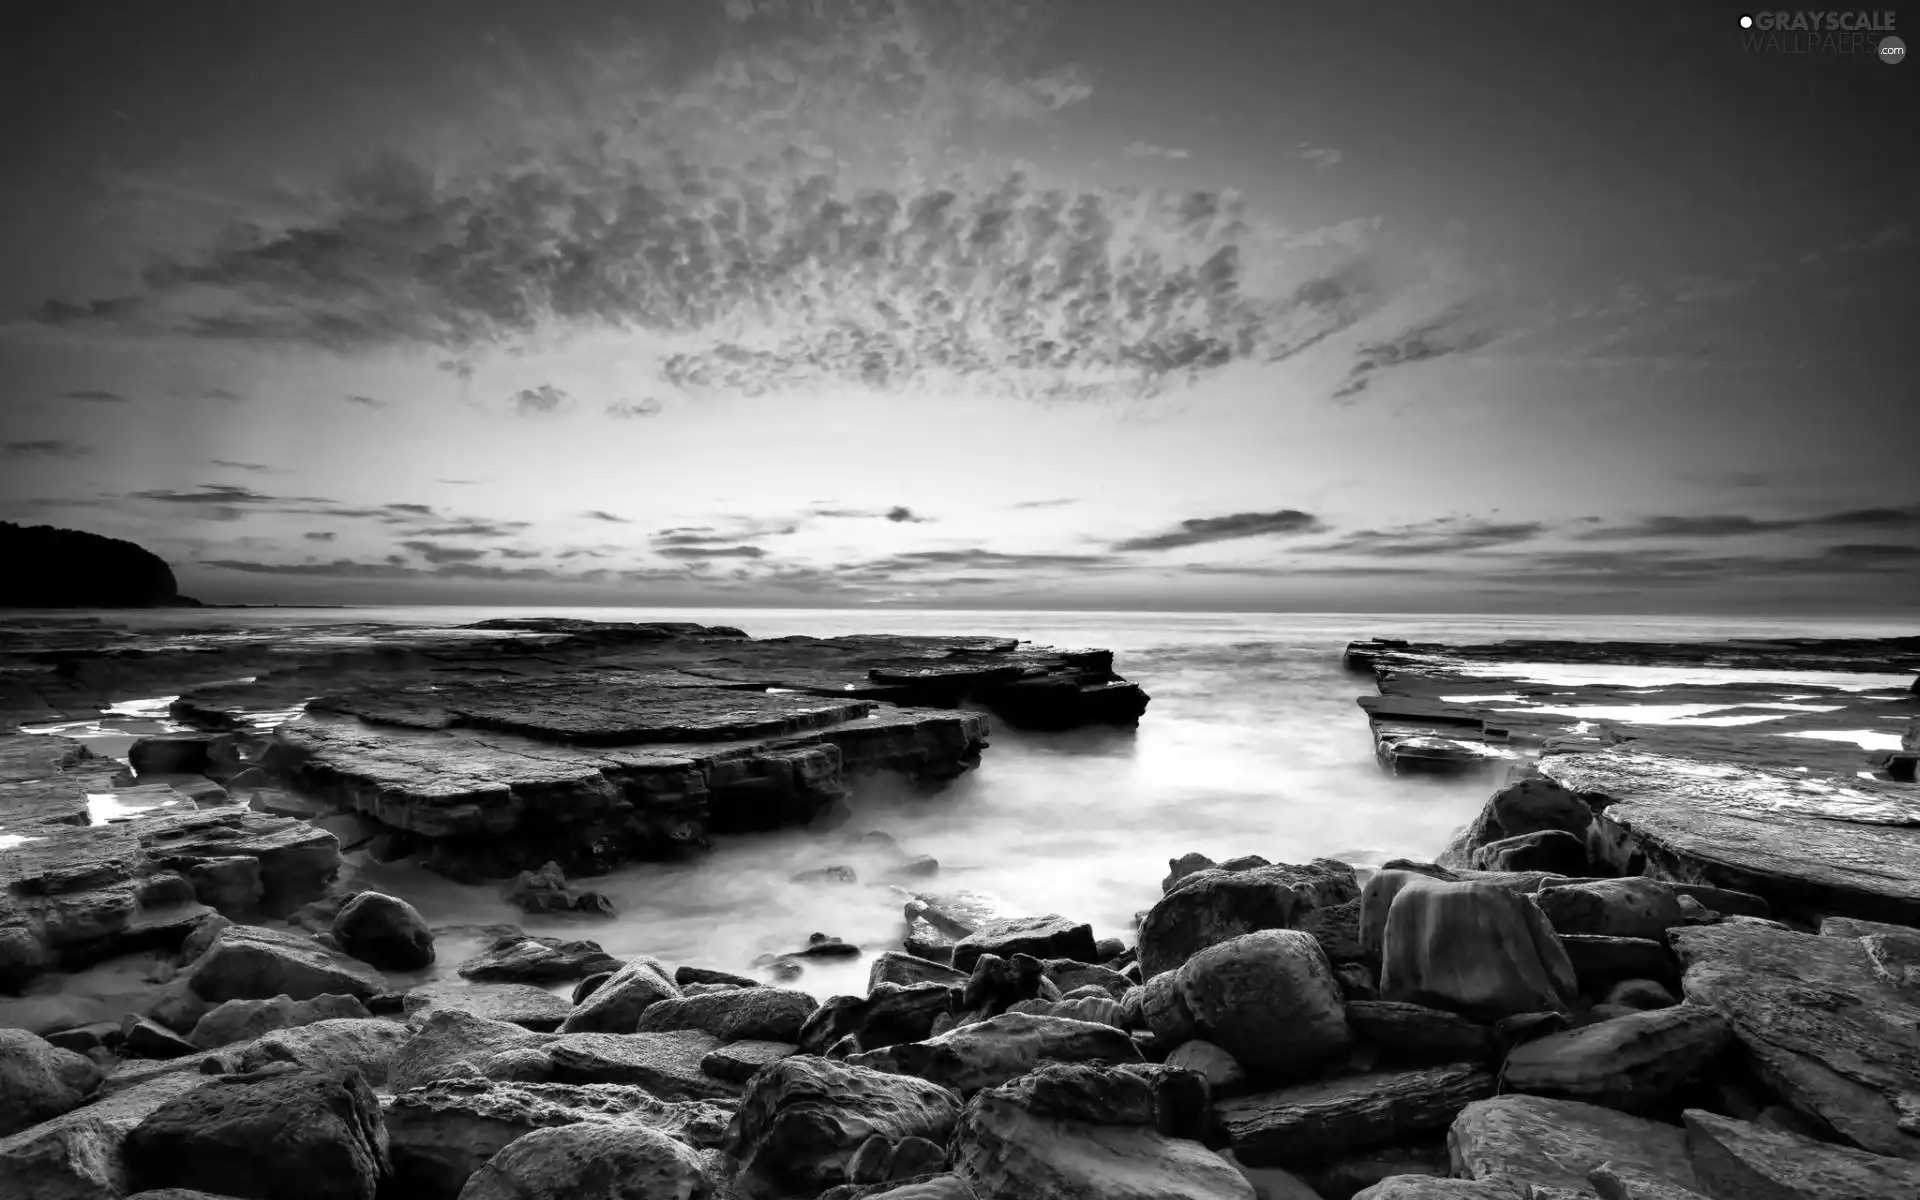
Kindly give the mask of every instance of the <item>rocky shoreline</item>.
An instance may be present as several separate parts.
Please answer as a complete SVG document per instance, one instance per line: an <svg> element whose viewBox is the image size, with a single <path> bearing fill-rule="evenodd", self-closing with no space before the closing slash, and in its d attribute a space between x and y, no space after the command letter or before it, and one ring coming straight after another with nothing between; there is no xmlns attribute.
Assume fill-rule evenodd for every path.
<svg viewBox="0 0 1920 1200"><path fill-rule="evenodd" d="M1356 642L1346 659L1381 691L1364 702L1387 771L1488 771L1491 798L1434 863L1176 859L1130 944L1096 938L1073 914L1010 913L978 894L912 891L897 945L850 946L824 934L780 960L725 973L502 927L446 981L396 984L434 958L437 934L403 898L333 885L342 843L421 859L454 878L520 877L529 905L579 903L564 869L682 853L733 831L820 820L855 771L896 771L934 788L978 759L992 718L1040 729L1137 721L1147 701L1104 654L945 639L749 639L732 629L511 622L458 631L333 633L273 647L246 630L155 643L81 625L16 632L0 643L5 715L18 724L82 720L122 698L178 691L173 717L197 729L135 744L133 775L54 733L0 738L0 958L9 987L137 948L165 954L159 997L120 1023L0 1032L0 1196L353 1197L1005 1200L1733 1200L1920 1196L1920 792L1901 777L1920 703L1920 640L1664 647L1558 642L1458 648ZM780 984L814 958L867 960L866 992L820 1000ZM93 825L99 796L113 797L130 819ZM1862 729L1904 745L1876 759L1856 736Z"/></svg>

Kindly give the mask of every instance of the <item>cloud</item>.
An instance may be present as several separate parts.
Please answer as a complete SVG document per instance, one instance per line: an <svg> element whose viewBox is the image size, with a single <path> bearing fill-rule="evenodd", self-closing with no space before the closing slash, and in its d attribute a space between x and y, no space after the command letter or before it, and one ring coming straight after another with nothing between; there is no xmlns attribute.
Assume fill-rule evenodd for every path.
<svg viewBox="0 0 1920 1200"><path fill-rule="evenodd" d="M264 464L252 463L228 460L217 460L211 460L212 465L258 473L273 473L276 469Z"/></svg>
<svg viewBox="0 0 1920 1200"><path fill-rule="evenodd" d="M1340 163L1344 159L1341 150L1328 147L1315 147L1302 142L1299 156L1311 162L1318 168L1324 170Z"/></svg>
<svg viewBox="0 0 1920 1200"><path fill-rule="evenodd" d="M1371 373L1476 350L1492 342L1496 334L1478 321L1467 305L1455 305L1439 315L1408 327L1388 340L1361 345L1346 380L1333 394L1335 399L1348 398L1366 389L1372 381Z"/></svg>
<svg viewBox="0 0 1920 1200"><path fill-rule="evenodd" d="M212 388L202 393L203 398L226 401L241 401L245 399L241 394L225 388Z"/></svg>
<svg viewBox="0 0 1920 1200"><path fill-rule="evenodd" d="M188 505L214 505L225 507L240 505L263 505L293 502L325 504L324 500L312 497L286 498L267 495L239 485L207 484L196 490L155 489L131 493L132 498L160 503Z"/></svg>
<svg viewBox="0 0 1920 1200"><path fill-rule="evenodd" d="M692 546L681 545L659 548L656 552L664 557L685 560L705 560L730 558L753 559L765 558L767 552L763 549L751 546Z"/></svg>
<svg viewBox="0 0 1920 1200"><path fill-rule="evenodd" d="M91 448L67 439L7 441L2 448L6 456L24 458L34 457L76 460L92 455Z"/></svg>
<svg viewBox="0 0 1920 1200"><path fill-rule="evenodd" d="M1547 527L1541 522L1510 522L1466 521L1456 518L1443 518L1430 522L1385 530L1363 530L1326 544L1297 548L1307 553L1351 553L1383 557L1409 557L1464 552L1529 541L1544 533Z"/></svg>
<svg viewBox="0 0 1920 1200"><path fill-rule="evenodd" d="M511 559L524 559L538 557L540 552L538 551L506 547L501 547L496 551L500 556Z"/></svg>
<svg viewBox="0 0 1920 1200"><path fill-rule="evenodd" d="M548 414L556 412L569 405L570 398L565 391L549 383L535 388L521 390L514 395L513 402L520 415Z"/></svg>
<svg viewBox="0 0 1920 1200"><path fill-rule="evenodd" d="M92 402L126 403L131 401L131 397L117 392L98 389L76 389L61 393L61 398L69 400Z"/></svg>
<svg viewBox="0 0 1920 1200"><path fill-rule="evenodd" d="M1743 514L1651 515L1631 524L1606 526L1576 534L1576 541L1676 538L1716 538L1808 529L1920 529L1920 504L1901 507L1874 507L1838 511L1795 518L1757 518Z"/></svg>
<svg viewBox="0 0 1920 1200"><path fill-rule="evenodd" d="M884 515L886 520L893 523L924 523L932 518L917 516L908 508L904 506L895 506L887 511Z"/></svg>
<svg viewBox="0 0 1920 1200"><path fill-rule="evenodd" d="M1191 157L1186 149L1166 147L1140 141L1128 143L1121 152L1128 158L1161 158L1171 160L1182 160Z"/></svg>
<svg viewBox="0 0 1920 1200"><path fill-rule="evenodd" d="M587 518L603 522L627 524L631 522L626 518L601 510L589 510L581 514Z"/></svg>
<svg viewBox="0 0 1920 1200"><path fill-rule="evenodd" d="M1318 520L1310 514L1298 510L1284 509L1265 513L1244 512L1221 517L1187 519L1174 531L1128 539L1115 544L1113 548L1119 551L1146 551L1171 549L1250 537L1311 532L1321 528Z"/></svg>
<svg viewBox="0 0 1920 1200"><path fill-rule="evenodd" d="M380 399L361 394L349 394L342 397L344 402L371 408L382 409L391 407L390 402Z"/></svg>
<svg viewBox="0 0 1920 1200"><path fill-rule="evenodd" d="M227 559L200 560L200 565L220 570L259 575L345 579L418 580L449 579L554 583L602 582L608 577L605 571L565 573L537 567L513 568L469 562L450 562L426 568L408 565L402 556L390 556L379 562L339 559L326 562L284 563ZM684 578L677 573L653 572L656 578Z"/></svg>
<svg viewBox="0 0 1920 1200"><path fill-rule="evenodd" d="M400 543L403 547L420 555L432 564L438 564L476 561L485 555L485 550L462 547L449 547L434 542L422 540L411 540Z"/></svg>
<svg viewBox="0 0 1920 1200"><path fill-rule="evenodd" d="M910 552L840 568L844 573L868 576L878 576L953 568L980 570L1011 570L1016 571L1061 569L1084 570L1114 565L1118 560L1106 555L1027 553L1008 553L975 548L976 549Z"/></svg>
<svg viewBox="0 0 1920 1200"><path fill-rule="evenodd" d="M305 540L317 542L329 542L334 541L337 535L333 532L308 532L303 535Z"/></svg>
<svg viewBox="0 0 1920 1200"><path fill-rule="evenodd" d="M465 519L448 524L420 528L410 532L429 537L489 537L510 535L529 527L529 522Z"/></svg>
<svg viewBox="0 0 1920 1200"><path fill-rule="evenodd" d="M1015 509L1036 509L1057 507L1075 504L1081 502L1076 498L1056 498L1018 502L1014 503L1008 506Z"/></svg>
<svg viewBox="0 0 1920 1200"><path fill-rule="evenodd" d="M664 408L659 400L647 398L636 401L621 401L608 404L605 409L607 415L622 419L632 419L658 415Z"/></svg>

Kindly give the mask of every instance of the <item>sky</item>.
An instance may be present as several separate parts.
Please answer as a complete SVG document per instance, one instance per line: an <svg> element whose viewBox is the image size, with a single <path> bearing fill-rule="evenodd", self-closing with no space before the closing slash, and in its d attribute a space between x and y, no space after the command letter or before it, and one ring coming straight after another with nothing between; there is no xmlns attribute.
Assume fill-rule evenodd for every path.
<svg viewBox="0 0 1920 1200"><path fill-rule="evenodd" d="M1920 65L1876 61L1877 34L1752 38L1735 7L1710 3L1501 6L1439 0L1281 4L1266 0L686 0L658 4L481 0L184 0L178 4L23 5L0 69L0 517L129 537L169 559L186 593L213 602L1009 607L1178 610L1920 613L1920 389L1911 360L1920 287Z"/></svg>

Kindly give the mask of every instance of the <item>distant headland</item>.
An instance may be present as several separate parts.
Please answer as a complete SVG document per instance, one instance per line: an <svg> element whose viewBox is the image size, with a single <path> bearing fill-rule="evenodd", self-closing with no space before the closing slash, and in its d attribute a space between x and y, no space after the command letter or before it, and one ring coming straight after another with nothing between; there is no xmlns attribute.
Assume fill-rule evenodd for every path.
<svg viewBox="0 0 1920 1200"><path fill-rule="evenodd" d="M0 522L0 596L0 608L48 608L199 607L201 602L179 594L176 579L168 564L155 554L131 542L76 530Z"/></svg>

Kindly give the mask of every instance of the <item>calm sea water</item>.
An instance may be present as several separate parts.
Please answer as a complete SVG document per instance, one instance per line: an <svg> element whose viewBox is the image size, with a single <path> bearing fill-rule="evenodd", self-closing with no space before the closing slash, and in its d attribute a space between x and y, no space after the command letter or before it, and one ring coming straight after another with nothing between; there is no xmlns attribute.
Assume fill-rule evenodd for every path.
<svg viewBox="0 0 1920 1200"><path fill-rule="evenodd" d="M229 623L303 625L339 621L448 626L497 616L540 615L612 620L687 620L736 626L755 636L885 633L1013 636L1048 645L1111 647L1119 673L1145 687L1153 701L1138 730L1040 735L997 729L981 767L931 798L877 782L855 794L855 821L837 831L729 839L694 863L634 866L586 884L611 896L621 913L611 922L528 918L500 901L491 888L454 885L408 865L351 864L349 882L405 896L442 927L437 974L447 974L478 940L468 927L507 921L540 932L595 938L612 951L740 971L757 955L798 948L813 931L830 933L878 950L898 943L904 893L880 880L882 862L847 849L846 834L884 829L910 852L935 855L943 870L922 888L989 892L1017 911L1062 913L1094 924L1097 935L1129 936L1133 915L1156 899L1169 859L1188 851L1299 862L1321 854L1372 862L1398 855L1431 857L1483 801L1487 784L1393 780L1378 773L1357 699L1369 682L1341 670L1344 643L1369 635L1466 642L1521 637L1688 639L1783 636L1892 636L1911 628L1863 622L1318 614L1200 614L887 610L413 608L156 611L133 618L153 628ZM810 969L799 985L822 995L861 987L865 960ZM793 873L836 863L854 867L859 884L793 883Z"/></svg>

